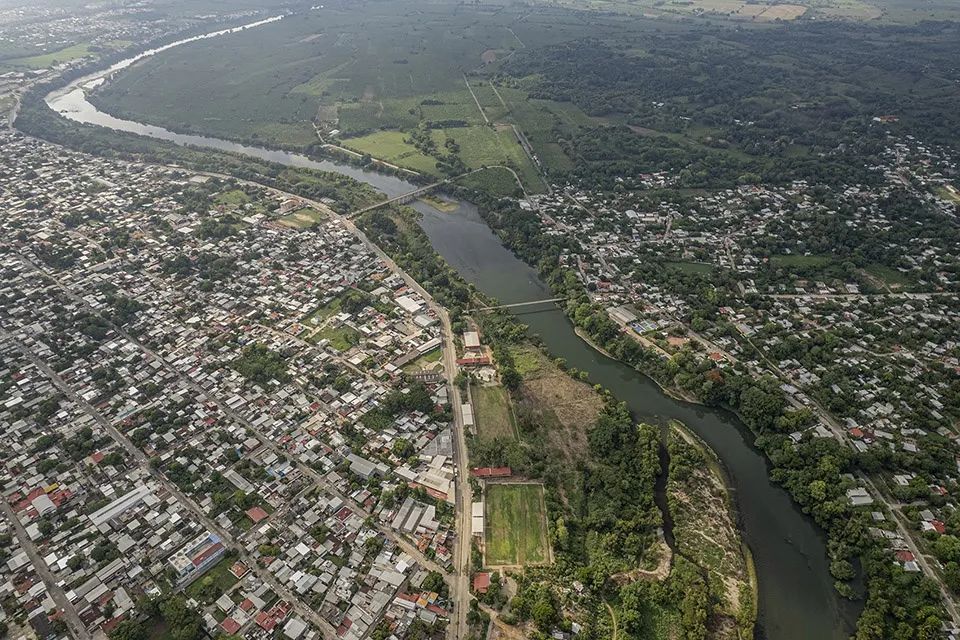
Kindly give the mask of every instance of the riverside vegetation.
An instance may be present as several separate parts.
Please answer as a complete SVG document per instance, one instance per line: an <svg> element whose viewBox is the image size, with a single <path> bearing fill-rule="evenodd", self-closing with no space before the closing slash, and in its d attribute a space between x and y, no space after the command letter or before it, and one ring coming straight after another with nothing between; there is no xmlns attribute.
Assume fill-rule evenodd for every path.
<svg viewBox="0 0 960 640"><path fill-rule="evenodd" d="M609 393L585 383L586 373L566 371L532 344L524 326L504 312L471 315L493 348L495 361L516 408L519 437L471 438L469 445L472 466L508 465L520 476L544 480L549 534L556 562L548 567L529 567L515 577L519 591L506 603L498 590L480 598L487 608L472 615L476 622L493 613L504 623L527 625L535 637L545 637L553 628L568 629L573 620L584 625L584 638L609 638L614 624L630 637L704 638L709 627L721 637L736 637L737 629L749 634L755 613L750 589L735 523L726 514L727 503L711 504L692 492L687 496L701 513L715 513L718 530L732 543L739 560L725 568L691 545L688 553L675 558L667 575L658 580L638 578L637 568L651 570L659 564L662 551L657 532L665 523L654 496L657 477L668 472L679 486L685 482L697 457L675 442L670 445L678 460L661 469L661 430L636 421ZM465 309L483 296L460 278L432 249L410 208L367 213L359 220L366 233L449 309L455 333L467 328ZM578 406L554 410L557 404L544 402L548 384L559 395L578 398ZM614 606L615 623L608 614L607 604ZM474 557L474 569L482 567L482 558ZM728 586L738 595L729 599Z"/></svg>

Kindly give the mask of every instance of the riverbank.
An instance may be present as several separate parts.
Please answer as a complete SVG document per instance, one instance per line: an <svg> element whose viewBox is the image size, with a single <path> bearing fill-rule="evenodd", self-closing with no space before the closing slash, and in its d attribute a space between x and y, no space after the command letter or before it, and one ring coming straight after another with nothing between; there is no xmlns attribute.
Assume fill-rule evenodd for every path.
<svg viewBox="0 0 960 640"><path fill-rule="evenodd" d="M738 502L735 496L735 490L730 477L722 462L713 450L696 434L679 421L670 421L669 426L670 431L677 434L685 442L696 449L705 459L709 472L716 480L718 486L722 488L725 503L731 514L735 529L739 532L741 519ZM744 565L744 569L752 598L752 606L744 613L750 621L751 631L759 613L759 585L752 552L747 544L738 533L739 546ZM743 638L753 636L744 634Z"/></svg>
<svg viewBox="0 0 960 640"><path fill-rule="evenodd" d="M678 401L705 406L703 402L690 393L678 388L667 386L661 383L653 377L647 376L665 395ZM621 363L625 366L632 366L622 360L614 356L598 345L593 340L586 331L579 327L575 327L574 331L580 338L599 353L606 357ZM643 370L636 369L640 374L647 375Z"/></svg>

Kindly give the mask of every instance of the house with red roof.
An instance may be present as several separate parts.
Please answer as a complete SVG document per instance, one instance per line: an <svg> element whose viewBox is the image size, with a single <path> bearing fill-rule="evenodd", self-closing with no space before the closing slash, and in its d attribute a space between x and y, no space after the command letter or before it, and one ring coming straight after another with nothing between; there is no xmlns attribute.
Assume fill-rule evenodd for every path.
<svg viewBox="0 0 960 640"><path fill-rule="evenodd" d="M490 574L487 572L479 572L474 575L473 584L473 589L476 594L486 594L491 584Z"/></svg>
<svg viewBox="0 0 960 640"><path fill-rule="evenodd" d="M262 508L258 506L256 506L247 510L245 513L250 520L255 524L256 524L267 518L269 514Z"/></svg>
<svg viewBox="0 0 960 640"><path fill-rule="evenodd" d="M231 617L227 617L221 622L220 626L226 633L231 635L236 634L240 630L241 626L238 622Z"/></svg>

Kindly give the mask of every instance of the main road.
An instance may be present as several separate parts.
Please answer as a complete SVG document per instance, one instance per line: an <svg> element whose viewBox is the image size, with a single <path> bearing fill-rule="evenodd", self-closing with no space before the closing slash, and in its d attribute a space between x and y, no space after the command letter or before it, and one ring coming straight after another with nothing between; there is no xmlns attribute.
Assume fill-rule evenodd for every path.
<svg viewBox="0 0 960 640"><path fill-rule="evenodd" d="M66 596L58 581L49 568L23 527L16 514L4 498L0 497L0 508L13 528L15 534L18 539L32 566L41 579L48 593L62 612L64 619L74 638L78 640L90 640L90 636L87 631L74 606Z"/></svg>

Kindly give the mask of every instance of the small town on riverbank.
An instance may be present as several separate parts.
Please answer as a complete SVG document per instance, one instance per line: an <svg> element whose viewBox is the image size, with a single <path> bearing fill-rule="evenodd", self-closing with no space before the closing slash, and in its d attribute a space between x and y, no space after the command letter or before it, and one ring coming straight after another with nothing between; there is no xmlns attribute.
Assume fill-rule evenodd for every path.
<svg viewBox="0 0 960 640"><path fill-rule="evenodd" d="M23 134L5 120L0 135L0 270L0 443L4 497L0 522L0 623L11 637L134 640L162 637L329 638L634 637L651 629L643 614L687 630L687 602L711 602L691 616L710 638L750 635L758 612L756 578L721 461L682 426L637 426L589 376L547 356L504 311L418 252L423 239L410 208L371 209L380 196L357 189L365 214L352 220L338 191L314 199L251 180L184 168L81 154ZM665 392L693 402L736 409L772 462L772 476L828 534L829 573L842 597L861 600L874 563L931 602L929 637L959 638L960 545L957 509L960 324L957 235L936 229L955 224L958 212L957 162L946 148L890 132L867 182L829 188L804 180L774 187L753 179L723 191L680 189L670 172L623 174L612 191L574 182L550 183L546 193L496 199L496 207L532 225L528 241L557 249L553 294L593 346L652 376ZM123 41L162 39L203 25L186 18L161 27L136 21L68 62L37 61L0 75L0 104L15 117L18 97L33 84L128 47ZM585 461L598 479L624 463L649 485L650 503L620 520L608 514L568 518L572 503L601 495L596 488L556 469ZM616 434L620 420L639 433L624 462L583 427ZM585 571L566 565L583 543L597 549ZM66 28L100 34L104 18L90 16ZM607 539L596 533L602 516L617 525ZM497 232L512 228L499 214L486 219ZM848 261L834 258L846 246L860 247ZM256 14L240 11L220 21L242 21ZM529 259L529 247L509 247Z"/></svg>

